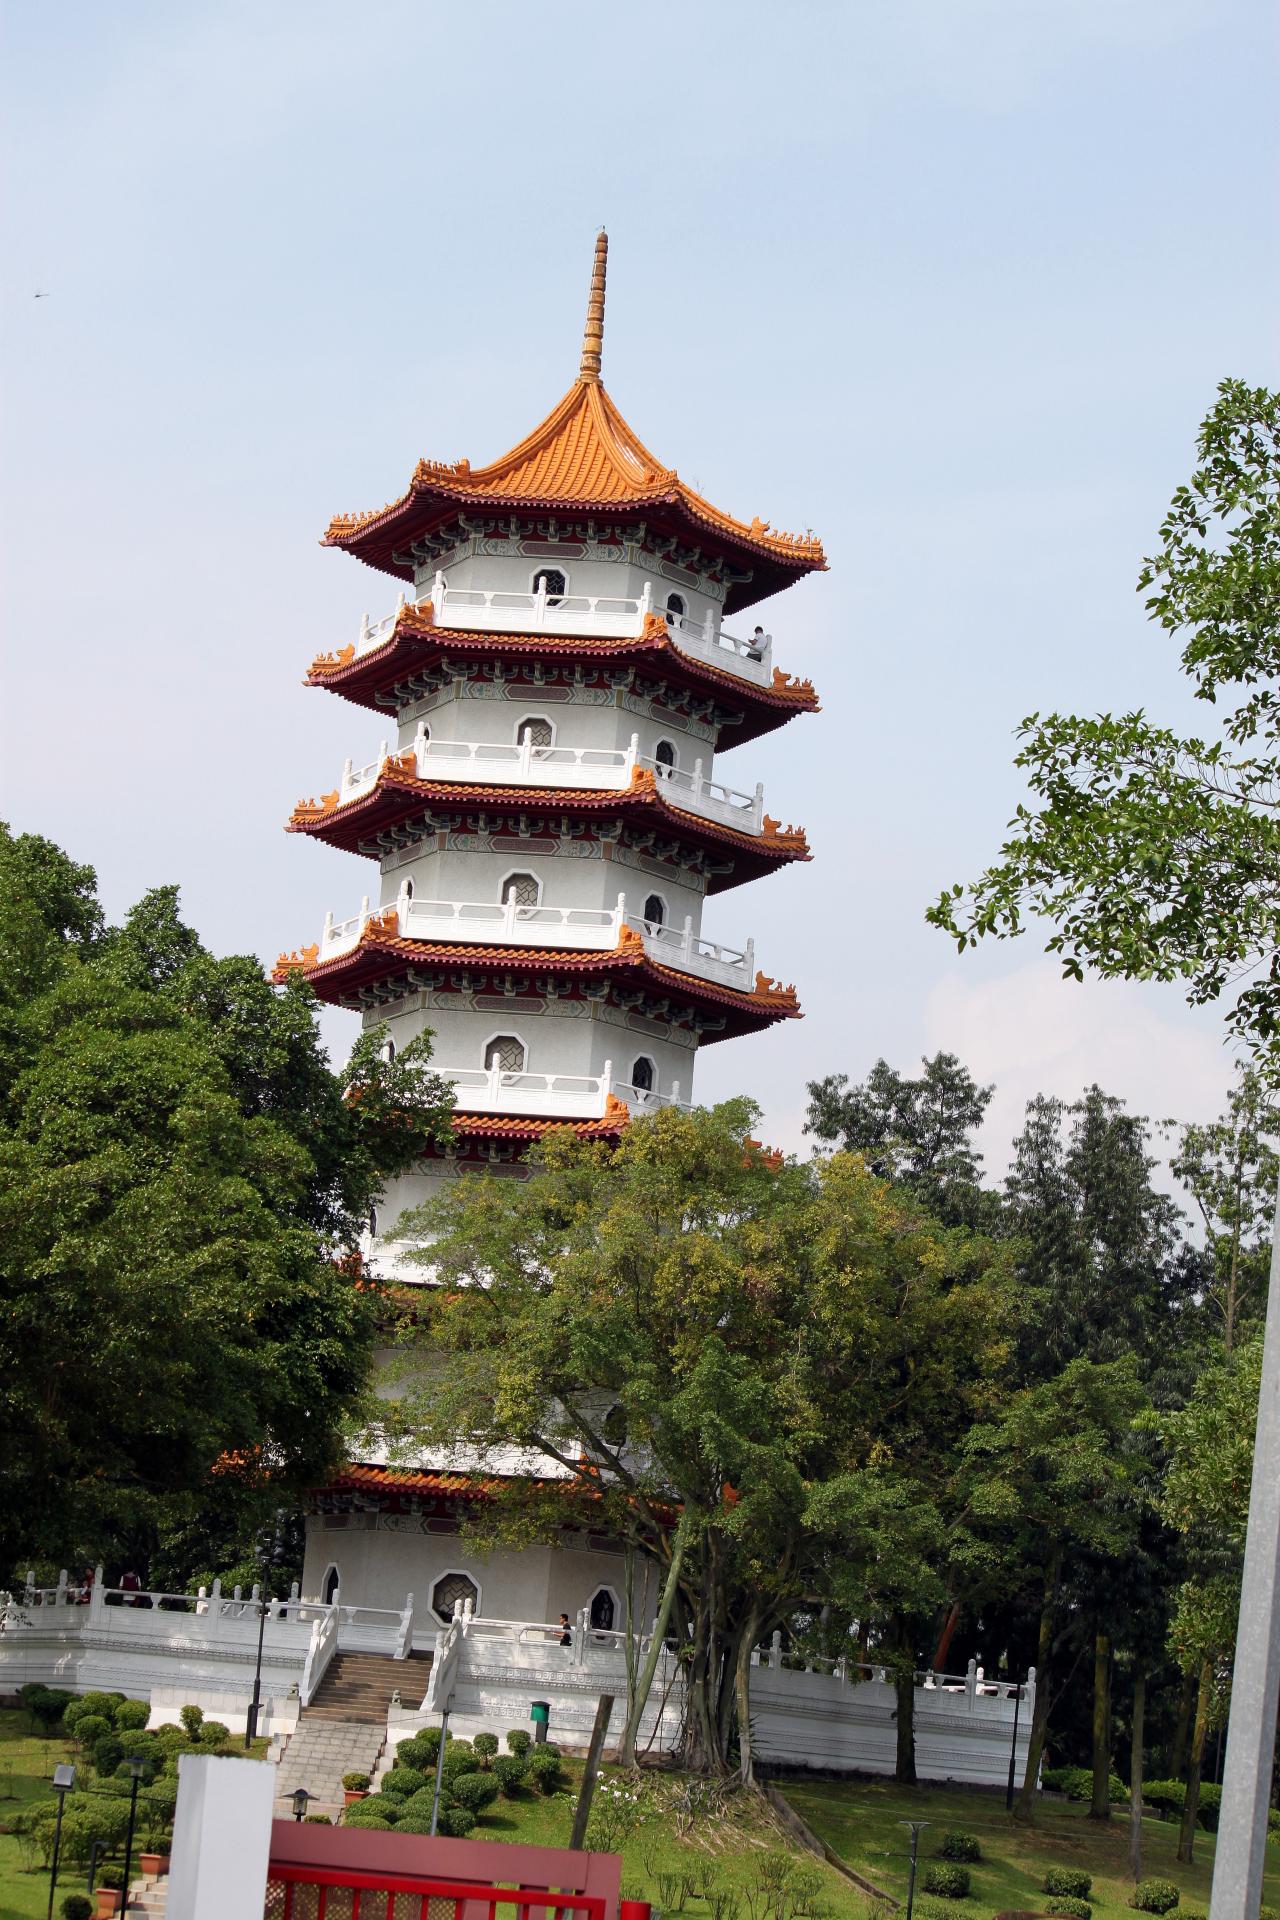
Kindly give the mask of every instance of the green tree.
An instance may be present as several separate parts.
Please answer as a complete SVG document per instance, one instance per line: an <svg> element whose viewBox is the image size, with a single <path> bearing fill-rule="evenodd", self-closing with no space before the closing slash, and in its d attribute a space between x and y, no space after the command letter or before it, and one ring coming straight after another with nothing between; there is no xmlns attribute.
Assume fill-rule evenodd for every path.
<svg viewBox="0 0 1280 1920"><path fill-rule="evenodd" d="M1219 738L1186 737L1152 723L1144 712L1090 717L1033 714L1022 723L1016 765L1027 774L1032 802L1019 805L999 860L968 890L958 884L940 897L927 916L966 949L983 936L1017 936L1030 913L1056 923L1047 950L1062 954L1065 973L1080 979L1086 966L1105 977L1186 981L1188 1000L1205 1003L1238 986L1227 1019L1274 1076L1280 1039L1280 791L1276 758L1280 723L1280 395L1227 379L1198 433L1196 469L1177 491L1138 582L1152 618L1183 639L1181 664L1198 697L1222 715Z"/></svg>
<svg viewBox="0 0 1280 1920"><path fill-rule="evenodd" d="M851 1085L846 1074L835 1074L808 1084L809 1103L805 1130L822 1141L862 1155L875 1175L908 1188L931 1215L946 1225L991 1226L992 1202L982 1188L982 1157L973 1143L995 1089L979 1086L955 1055L941 1052L922 1060L923 1071L915 1080L900 1074L880 1058L863 1082Z"/></svg>
<svg viewBox="0 0 1280 1920"><path fill-rule="evenodd" d="M1247 1320L1262 1302L1268 1266L1280 1162L1268 1139L1280 1134L1280 1110L1257 1071L1243 1066L1228 1099L1228 1112L1210 1125L1184 1124L1170 1167L1192 1196L1205 1230L1210 1272L1204 1291L1220 1318L1224 1351L1232 1352L1242 1317Z"/></svg>
<svg viewBox="0 0 1280 1920"><path fill-rule="evenodd" d="M1007 1262L975 1235L941 1229L845 1153L808 1168L780 1161L751 1146L752 1108L740 1101L713 1112L668 1110L631 1126L616 1150L556 1132L539 1146L528 1181L462 1180L400 1231L420 1235L438 1286L415 1310L398 1417L414 1447L466 1437L481 1448L517 1443L578 1492L593 1520L655 1562L685 1667L689 1762L724 1771L736 1726L743 1775L750 1776L750 1655L763 1634L831 1601L852 1560L869 1568L891 1540L895 1576L880 1575L885 1605L921 1604L911 1582L935 1578L908 1537L920 1520L896 1483L910 1479L918 1496L946 1435L995 1404L1014 1312ZM549 1536L566 1522L567 1498L518 1487L490 1505L488 1526L517 1541ZM642 1673L627 1715L631 1739L645 1700Z"/></svg>
<svg viewBox="0 0 1280 1920"><path fill-rule="evenodd" d="M1059 1374L1016 1391L995 1419L975 1425L964 1443L963 1488L975 1531L988 1542L988 1577L997 1589L1013 1580L1034 1581L1039 1598L1035 1695L1025 1776L1015 1807L1015 1818L1030 1821L1057 1679L1057 1656L1073 1630L1072 1610L1065 1604L1071 1576L1089 1555L1118 1558L1136 1538L1139 1508L1134 1495L1142 1459L1131 1441L1133 1424L1145 1401L1132 1359L1096 1363L1077 1356Z"/></svg>
<svg viewBox="0 0 1280 1920"><path fill-rule="evenodd" d="M332 1074L319 1047L313 999L303 986L272 989L253 960L214 960L179 919L172 889L148 895L118 929L104 928L91 874L44 841L0 829L0 944L5 960L0 1043L0 1568L26 1557L86 1555L153 1535L171 1505L209 1497L216 1477L269 1488L272 1503L324 1472L364 1391L375 1306L351 1253L373 1191L449 1125L448 1092L425 1069L425 1046L382 1063L374 1034L361 1041L347 1075Z"/></svg>

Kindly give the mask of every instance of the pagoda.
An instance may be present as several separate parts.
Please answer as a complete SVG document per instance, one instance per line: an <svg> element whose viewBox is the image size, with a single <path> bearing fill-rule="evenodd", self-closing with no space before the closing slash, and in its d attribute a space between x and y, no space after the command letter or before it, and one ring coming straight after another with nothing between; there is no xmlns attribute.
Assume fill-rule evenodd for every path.
<svg viewBox="0 0 1280 1920"><path fill-rule="evenodd" d="M528 1145L551 1126L615 1138L631 1116L692 1101L697 1048L800 1016L796 993L758 968L753 940L703 926L706 900L810 855L804 832L767 813L761 787L724 784L715 757L818 707L813 687L774 666L772 639L749 610L825 562L820 542L722 513L647 451L600 382L608 237L598 235L578 379L545 419L512 450L487 466L420 460L402 497L377 510L334 518L323 540L401 582L396 610L311 666L306 681L381 715L387 736L365 764L346 763L331 790L297 805L287 826L377 864L358 911L327 919L319 940L279 959L276 979L300 969L321 998L387 1026L394 1047L431 1028L435 1066L456 1091L453 1148L389 1186L371 1223L367 1253L387 1278L422 1278L399 1258L394 1222L462 1164L516 1171Z"/></svg>

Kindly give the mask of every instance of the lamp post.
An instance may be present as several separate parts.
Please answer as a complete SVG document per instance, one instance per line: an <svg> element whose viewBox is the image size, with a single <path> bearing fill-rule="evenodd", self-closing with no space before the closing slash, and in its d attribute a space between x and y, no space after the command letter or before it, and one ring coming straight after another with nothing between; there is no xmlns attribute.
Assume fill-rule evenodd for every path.
<svg viewBox="0 0 1280 1920"><path fill-rule="evenodd" d="M1005 1803L1006 1811L1012 1811L1014 1797L1017 1742L1022 1683L1017 1683L1015 1690L1015 1704Z"/></svg>
<svg viewBox="0 0 1280 1920"><path fill-rule="evenodd" d="M130 1807L126 1838L121 1911L127 1913L129 1901L129 1883L135 1827L137 1801L140 1783L147 1766L146 1758L135 1754L126 1757L126 1763L131 1779Z"/></svg>
<svg viewBox="0 0 1280 1920"><path fill-rule="evenodd" d="M920 1834L930 1823L926 1821L903 1820L898 1822L909 1829L911 1836L909 1879L905 1920L912 1920L917 1867L919 1839Z"/></svg>
<svg viewBox="0 0 1280 1920"><path fill-rule="evenodd" d="M430 1828L431 1837L436 1836L442 1787L443 1771L449 1714L448 1709L443 1709L441 1717L441 1740L438 1752Z"/></svg>
<svg viewBox="0 0 1280 1920"><path fill-rule="evenodd" d="M282 1563L284 1555L283 1527L286 1516L281 1508L276 1513L270 1552L266 1549L267 1534L264 1530L258 1537L260 1580L258 1602L258 1636L252 1696L246 1719L245 1746L247 1750L257 1736L261 1696L261 1678L265 1625L265 1620L271 1603L269 1591L269 1568L278 1568Z"/></svg>
<svg viewBox="0 0 1280 1920"><path fill-rule="evenodd" d="M58 1798L58 1808L56 1818L47 1913L47 1920L52 1920L53 1909L59 1861L61 1828L66 1793L74 1787L76 1770L73 1764L66 1763L55 1766L52 1783Z"/></svg>
<svg viewBox="0 0 1280 1920"><path fill-rule="evenodd" d="M304 1818L307 1806L312 1796L305 1787L299 1787L293 1791L292 1800L295 1823L301 1823Z"/></svg>

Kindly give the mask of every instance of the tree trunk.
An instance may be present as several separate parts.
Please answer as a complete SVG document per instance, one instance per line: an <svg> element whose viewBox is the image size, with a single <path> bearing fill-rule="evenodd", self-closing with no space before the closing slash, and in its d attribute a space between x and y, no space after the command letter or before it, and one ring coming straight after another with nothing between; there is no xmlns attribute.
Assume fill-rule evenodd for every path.
<svg viewBox="0 0 1280 1920"><path fill-rule="evenodd" d="M753 1605L738 1643L733 1679L739 1749L739 1777L744 1786L753 1786L755 1782L753 1749L750 1718L750 1674L761 1616L759 1608Z"/></svg>
<svg viewBox="0 0 1280 1920"><path fill-rule="evenodd" d="M1193 1670L1183 1676L1174 1733L1169 1762L1169 1778L1177 1780L1182 1779L1185 1768L1187 1747L1196 1695L1196 1676Z"/></svg>
<svg viewBox="0 0 1280 1920"><path fill-rule="evenodd" d="M672 1548L672 1557L662 1592L648 1652L639 1674L635 1680L626 1723L619 1749L619 1764L629 1767L636 1767L636 1745L641 1719L650 1693L662 1650L678 1586L685 1550L684 1531L678 1527Z"/></svg>
<svg viewBox="0 0 1280 1920"><path fill-rule="evenodd" d="M941 1672L944 1668L954 1634L960 1618L961 1610L958 1600L950 1606L946 1620L933 1655L932 1668L934 1672Z"/></svg>
<svg viewBox="0 0 1280 1920"><path fill-rule="evenodd" d="M1134 1676L1131 1739L1129 1861L1130 1875L1135 1885L1142 1879L1142 1795L1144 1776L1145 1698L1146 1682L1145 1673L1141 1666L1136 1666Z"/></svg>
<svg viewBox="0 0 1280 1920"><path fill-rule="evenodd" d="M1052 1626L1063 1554L1057 1549L1045 1571L1043 1597L1038 1636L1035 1697L1024 1778L1012 1812L1016 1822L1029 1824L1033 1822L1039 1770L1045 1748L1050 1702L1050 1681L1049 1664L1052 1645Z"/></svg>
<svg viewBox="0 0 1280 1920"><path fill-rule="evenodd" d="M1111 1762L1110 1743L1110 1644L1108 1636L1099 1629L1095 1630L1092 1733L1092 1794L1088 1818L1096 1820L1109 1820L1111 1816L1109 1784Z"/></svg>
<svg viewBox="0 0 1280 1920"><path fill-rule="evenodd" d="M1212 1684L1212 1662L1204 1657L1199 1669L1195 1716L1183 1814L1176 1857L1181 1864L1192 1864L1194 1857L1194 1840Z"/></svg>
<svg viewBox="0 0 1280 1920"><path fill-rule="evenodd" d="M914 1713L915 1679L914 1642L906 1616L897 1615L894 1622L896 1649L894 1672L896 1702L895 1725L896 1736L895 1781L903 1785L915 1785L917 1781L914 1740Z"/></svg>

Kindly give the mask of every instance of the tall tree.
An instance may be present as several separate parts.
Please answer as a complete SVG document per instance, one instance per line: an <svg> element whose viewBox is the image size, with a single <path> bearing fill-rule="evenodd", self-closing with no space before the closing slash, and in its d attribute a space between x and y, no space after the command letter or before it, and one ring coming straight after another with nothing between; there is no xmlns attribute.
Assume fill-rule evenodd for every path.
<svg viewBox="0 0 1280 1920"><path fill-rule="evenodd" d="M450 1101L417 1050L402 1073L367 1035L345 1076L332 1074L321 1053L311 995L295 986L278 993L249 959L214 960L179 919L172 889L149 895L117 930L104 928L91 874L44 841L0 831L0 980L0 1573L23 1557L86 1555L148 1534L167 1508L207 1495L214 1470L272 1484L272 1499L312 1482L336 1455L345 1421L363 1399L375 1303L349 1256L375 1186L448 1126Z"/></svg>
<svg viewBox="0 0 1280 1920"><path fill-rule="evenodd" d="M1185 981L1189 1001L1207 1003L1234 989L1227 1017L1273 1079L1280 1070L1280 642L1280 395L1227 379L1198 433L1196 470L1176 492L1138 584L1152 618L1183 639L1181 664L1198 697L1222 717L1219 738L1186 737L1152 723L1144 712L1090 717L1033 714L1022 723L1016 765L1027 774L1032 800L1019 805L999 860L971 886L945 891L927 917L966 948L985 936L1014 937L1031 913L1056 923L1047 950L1061 954L1066 974Z"/></svg>
<svg viewBox="0 0 1280 1920"><path fill-rule="evenodd" d="M806 1131L822 1141L862 1155L875 1175L906 1187L932 1216L946 1225L992 1226L993 1204L982 1188L982 1157L973 1143L995 1089L979 1086L956 1056L942 1051L922 1061L923 1072L914 1079L898 1073L880 1058L862 1083L851 1084L845 1074L835 1074L809 1084Z"/></svg>
<svg viewBox="0 0 1280 1920"><path fill-rule="evenodd" d="M1280 1108L1255 1069L1244 1065L1229 1096L1227 1112L1214 1123L1184 1125L1170 1167L1191 1194L1204 1226L1210 1272L1204 1291L1219 1316L1224 1351L1232 1352L1240 1323L1256 1314L1264 1298L1280 1161L1270 1141L1280 1135Z"/></svg>

